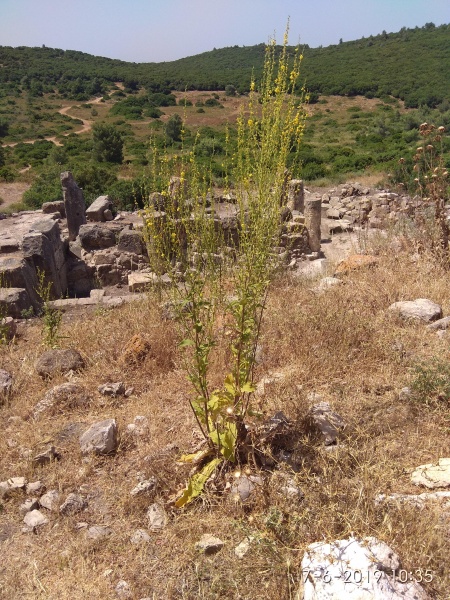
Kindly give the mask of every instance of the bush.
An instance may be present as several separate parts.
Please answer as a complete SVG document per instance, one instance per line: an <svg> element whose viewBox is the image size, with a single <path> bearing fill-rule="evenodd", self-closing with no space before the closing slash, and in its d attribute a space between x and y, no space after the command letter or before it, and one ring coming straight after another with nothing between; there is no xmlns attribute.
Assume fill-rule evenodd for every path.
<svg viewBox="0 0 450 600"><path fill-rule="evenodd" d="M122 134L117 128L112 125L98 123L93 126L93 158L99 162L108 162L121 164L123 160L123 148L124 142Z"/></svg>

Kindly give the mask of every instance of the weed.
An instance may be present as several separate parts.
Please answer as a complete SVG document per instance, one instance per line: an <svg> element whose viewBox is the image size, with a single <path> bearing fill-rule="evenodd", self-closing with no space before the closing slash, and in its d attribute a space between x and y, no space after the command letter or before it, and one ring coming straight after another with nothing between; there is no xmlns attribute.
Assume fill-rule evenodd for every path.
<svg viewBox="0 0 450 600"><path fill-rule="evenodd" d="M436 357L416 365L414 369L414 375L411 383L411 387L413 394L412 396L415 401L426 406L448 408L450 405L450 364Z"/></svg>
<svg viewBox="0 0 450 600"><path fill-rule="evenodd" d="M38 269L38 284L36 290L37 293L42 302L41 314L43 323L42 328L43 345L53 348L57 347L61 338L59 331L62 319L62 312L50 306L51 290L52 285L51 282L46 282L45 273L43 270Z"/></svg>
<svg viewBox="0 0 450 600"><path fill-rule="evenodd" d="M302 58L297 48L293 57L288 56L287 33L279 56L274 40L267 46L263 76L258 92L253 80L247 107L243 108L237 121L237 147L231 158L231 172L237 204L238 240L226 240L221 224L209 202L211 176L206 176L198 157L199 133L193 151L182 155L178 178L171 178L168 192L164 192L164 214L149 207L145 214L146 234L151 262L158 275L168 272L173 280L182 280L171 288L182 335L186 370L194 392L190 405L208 447L199 453L182 457L184 462L192 462L198 466L187 487L176 503L179 508L200 494L205 484L219 465L246 462L248 457L246 418L256 413L252 403L255 355L269 287L275 271L276 263L272 249L277 243L279 232L279 208L286 180L288 159L292 149L299 147L304 125L304 112L294 91ZM215 388L211 366L215 350L226 355L230 370L223 374L223 384ZM174 164L167 154L158 159L153 153L154 172L167 181ZM228 154L229 136L227 132L225 143Z"/></svg>

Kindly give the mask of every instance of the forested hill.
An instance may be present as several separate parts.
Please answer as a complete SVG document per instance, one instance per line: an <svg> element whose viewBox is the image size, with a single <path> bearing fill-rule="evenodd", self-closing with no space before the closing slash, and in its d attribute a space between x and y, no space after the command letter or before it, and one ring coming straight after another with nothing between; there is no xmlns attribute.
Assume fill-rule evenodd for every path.
<svg viewBox="0 0 450 600"><path fill-rule="evenodd" d="M83 100L95 94L105 93L113 82L121 81L131 90L143 86L155 91L166 89L192 89L213 90L224 89L226 85L234 85L239 92L247 92L253 67L257 77L264 59L264 43L256 46L223 48L170 62L156 63L132 63L89 55L81 52L48 48L0 47L0 91L3 95L25 91L32 95L40 95L46 92L55 92L65 97ZM437 26L428 22L423 28L403 29L396 33L387 33L320 48L304 48L303 76L309 91L323 94L380 96L389 94L404 100L409 108L424 104L434 107L450 98L450 25Z"/></svg>

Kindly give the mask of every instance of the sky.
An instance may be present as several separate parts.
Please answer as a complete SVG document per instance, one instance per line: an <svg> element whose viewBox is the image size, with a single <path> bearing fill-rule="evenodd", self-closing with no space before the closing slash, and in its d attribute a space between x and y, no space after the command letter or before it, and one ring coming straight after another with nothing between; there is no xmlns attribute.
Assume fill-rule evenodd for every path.
<svg viewBox="0 0 450 600"><path fill-rule="evenodd" d="M313 47L337 44L341 38L348 41L381 33L398 31L403 27L420 27L429 21L437 25L450 23L450 0L122 0L0 0L0 46L42 46L83 51L90 54L134 62L157 62L174 60L218 48L237 45L246 46L267 42L270 36L275 34L276 40L282 42L288 16L290 20L289 43L308 44Z"/></svg>

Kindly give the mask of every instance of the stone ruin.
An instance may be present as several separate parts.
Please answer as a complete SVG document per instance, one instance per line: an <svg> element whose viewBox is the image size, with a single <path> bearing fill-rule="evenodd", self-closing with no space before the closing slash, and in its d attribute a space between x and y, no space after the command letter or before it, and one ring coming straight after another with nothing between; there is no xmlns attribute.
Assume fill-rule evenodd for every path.
<svg viewBox="0 0 450 600"><path fill-rule="evenodd" d="M122 212L114 216L112 202L108 196L100 196L86 209L82 190L77 185L69 171L61 174L64 201L46 202L39 211L25 211L0 219L0 317L10 316L17 319L38 312L42 301L36 291L39 273L44 272L46 282L51 282L51 292L55 306L95 304L100 301L110 305L121 304L118 298L144 291L156 278L150 267L143 235L143 220L139 214ZM317 258L320 252L321 224L321 199L306 199L302 180L286 181L285 205L280 208L281 232L279 246L275 249L281 260L287 262L293 258ZM232 194L210 198L210 209L219 220L230 245L237 243L239 224L238 208ZM164 197L154 192L149 198L156 210L163 210ZM181 183L174 177L170 182L169 193L176 194Z"/></svg>

